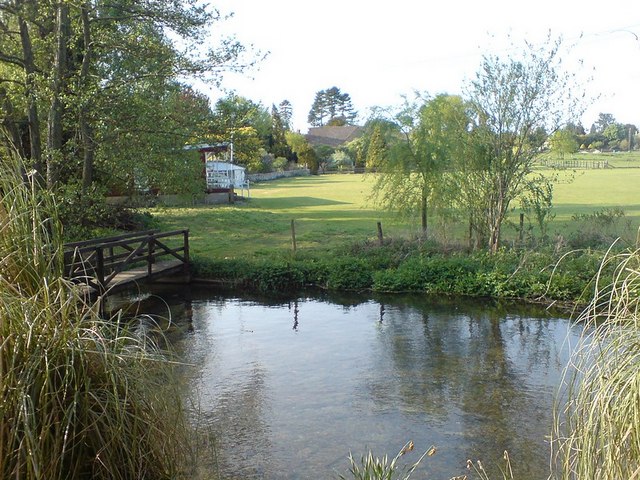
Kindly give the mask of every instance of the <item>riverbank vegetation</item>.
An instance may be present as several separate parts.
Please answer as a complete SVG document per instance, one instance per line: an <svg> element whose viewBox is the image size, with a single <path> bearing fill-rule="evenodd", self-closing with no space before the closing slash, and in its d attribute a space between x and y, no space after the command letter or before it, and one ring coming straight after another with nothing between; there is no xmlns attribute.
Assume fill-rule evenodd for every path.
<svg viewBox="0 0 640 480"><path fill-rule="evenodd" d="M632 249L616 255L608 255L602 264L614 267L598 273L596 292L588 307L577 320L585 324L583 340L574 350L571 363L567 368L566 390L561 393L555 437L555 456L553 460L558 467L558 478L572 479L577 478L636 478L640 470L640 436L638 412L638 400L640 393L640 358L638 351L640 325L638 316L640 276L640 250Z"/></svg>
<svg viewBox="0 0 640 480"><path fill-rule="evenodd" d="M483 250L471 250L465 240L465 227L458 221L440 222L435 215L430 220L432 237L423 238L420 225L401 220L375 206L369 199L376 179L369 175L331 175L285 179L253 186L250 200L232 206L173 208L152 210L155 220L161 228L190 227L195 276L229 285L265 291L302 288L308 286L338 290L343 289L394 292L405 291L520 298L536 301L589 301L589 283L598 270L603 254L617 237L621 249L635 243L638 214L633 196L638 170L590 170L563 172L539 169L556 177L554 206L544 235L530 214L518 208L508 216L504 247L493 255ZM295 227L296 251L292 247L291 220ZM378 236L377 222L382 223L382 242ZM519 214L524 213L524 225L520 231Z"/></svg>
<svg viewBox="0 0 640 480"><path fill-rule="evenodd" d="M72 283L62 278L62 233L50 195L38 191L33 175L24 182L19 168L2 162L0 170L0 396L0 478L46 479L93 478L97 479L172 478L183 472L189 452L189 439L181 408L182 398L173 386L171 362L151 338L134 331L118 317L106 319L99 315L99 303L90 302Z"/></svg>

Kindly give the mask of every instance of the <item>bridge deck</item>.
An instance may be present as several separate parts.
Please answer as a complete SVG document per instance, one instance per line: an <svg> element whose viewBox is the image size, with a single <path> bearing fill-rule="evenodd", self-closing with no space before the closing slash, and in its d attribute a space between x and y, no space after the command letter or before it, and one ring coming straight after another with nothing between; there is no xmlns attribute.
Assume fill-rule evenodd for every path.
<svg viewBox="0 0 640 480"><path fill-rule="evenodd" d="M129 286L162 276L168 276L173 274L182 272L184 269L184 263L176 259L174 260L168 260L155 263L153 269L153 273L150 278L148 274L148 269L146 265L118 273L109 284L110 291L126 288Z"/></svg>

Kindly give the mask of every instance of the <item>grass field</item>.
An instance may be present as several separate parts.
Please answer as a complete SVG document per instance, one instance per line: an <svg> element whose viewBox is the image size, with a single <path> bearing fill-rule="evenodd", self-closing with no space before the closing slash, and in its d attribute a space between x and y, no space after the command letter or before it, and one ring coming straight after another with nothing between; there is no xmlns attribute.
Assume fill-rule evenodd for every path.
<svg viewBox="0 0 640 480"><path fill-rule="evenodd" d="M353 242L376 239L376 222L382 222L385 237L410 236L419 233L419 221L401 220L392 214L378 209L368 200L373 184L373 177L369 175L338 174L285 179L257 184L252 187L250 200L233 205L154 209L153 212L163 228L190 228L193 254L219 258L262 257L291 250L291 220L295 220L297 247L299 251L328 251ZM617 167L606 169L556 171L558 178L554 188L554 219L549 228L549 235L556 236L607 233L611 235L619 234L633 239L640 222L640 153L632 154L607 154L616 158L615 163L634 168ZM433 231L441 241L462 241L464 228L463 224L443 226L431 221ZM507 241L517 235L516 226L520 205L515 201L510 223L504 227L504 236ZM613 216L614 209L623 210L624 217ZM579 158L597 159L600 155L584 155Z"/></svg>
<svg viewBox="0 0 640 480"><path fill-rule="evenodd" d="M291 220L295 220L296 240L298 250L325 250L347 242L376 236L378 220L383 223L385 231L392 235L411 233L406 222L396 222L391 215L374 207L367 200L372 184L372 178L361 175L328 175L293 178L253 185L250 200L232 205L204 206L185 208L156 209L153 213L161 222L163 228L190 227L193 254L220 257L238 258L248 255L259 257L272 254L275 250L284 252L291 248Z"/></svg>

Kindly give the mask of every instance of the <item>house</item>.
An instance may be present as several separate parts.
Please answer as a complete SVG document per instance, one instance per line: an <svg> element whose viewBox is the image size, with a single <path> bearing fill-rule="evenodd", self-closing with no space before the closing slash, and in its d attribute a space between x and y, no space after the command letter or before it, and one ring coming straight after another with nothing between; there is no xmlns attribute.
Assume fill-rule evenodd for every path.
<svg viewBox="0 0 640 480"><path fill-rule="evenodd" d="M213 160L205 160L205 171L207 190L211 191L248 188L248 181L246 178L246 168L232 163Z"/></svg>
<svg viewBox="0 0 640 480"><path fill-rule="evenodd" d="M250 195L249 188L249 184L246 174L246 168L233 163L233 144L228 142L220 142L222 143L209 144L190 145L184 148L191 150L197 150L204 165L203 175L206 181L206 193L213 193L232 192L239 189L244 197L244 189L247 188L247 195Z"/></svg>
<svg viewBox="0 0 640 480"><path fill-rule="evenodd" d="M318 146L322 145L337 148L359 137L363 134L363 128L358 126L350 125L345 125L343 126L326 126L309 128L308 132L305 136L306 140L313 146Z"/></svg>

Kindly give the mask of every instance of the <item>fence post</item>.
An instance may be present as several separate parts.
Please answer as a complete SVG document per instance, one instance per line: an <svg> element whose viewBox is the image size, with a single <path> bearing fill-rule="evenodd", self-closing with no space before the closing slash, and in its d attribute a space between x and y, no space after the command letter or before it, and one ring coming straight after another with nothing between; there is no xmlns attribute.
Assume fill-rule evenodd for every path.
<svg viewBox="0 0 640 480"><path fill-rule="evenodd" d="M291 232L292 246L293 252L296 252L297 248L296 241L295 222L295 221L293 218L291 221Z"/></svg>
<svg viewBox="0 0 640 480"><path fill-rule="evenodd" d="M384 241L383 234L382 226L380 221L378 221L377 224L377 233L379 245L382 246Z"/></svg>
<svg viewBox="0 0 640 480"><path fill-rule="evenodd" d="M96 247L96 276L101 290L104 290L105 286L104 257L104 253L102 247Z"/></svg>
<svg viewBox="0 0 640 480"><path fill-rule="evenodd" d="M184 230L183 232L184 244L184 271L187 275L189 272L189 230Z"/></svg>
<svg viewBox="0 0 640 480"><path fill-rule="evenodd" d="M148 272L147 272L149 277L151 277L152 273L152 266L154 259L153 257L154 253L154 244L155 240L153 236L149 236L148 244L147 265Z"/></svg>
<svg viewBox="0 0 640 480"><path fill-rule="evenodd" d="M520 213L520 221L519 240L521 245L522 245L524 236L524 213Z"/></svg>

